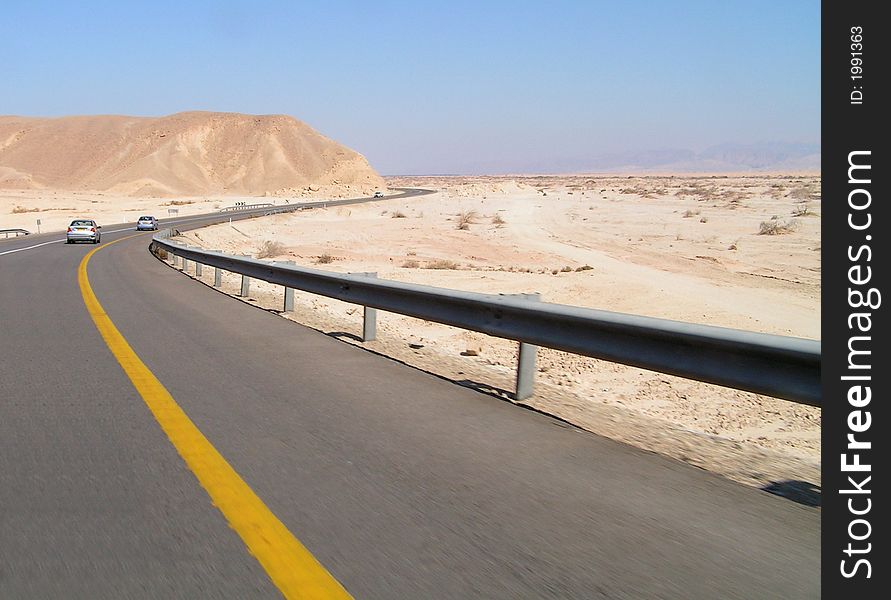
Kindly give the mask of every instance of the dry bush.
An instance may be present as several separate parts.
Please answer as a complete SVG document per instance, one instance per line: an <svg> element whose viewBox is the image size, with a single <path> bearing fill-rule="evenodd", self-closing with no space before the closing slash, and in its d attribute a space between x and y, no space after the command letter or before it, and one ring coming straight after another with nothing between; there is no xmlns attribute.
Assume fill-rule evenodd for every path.
<svg viewBox="0 0 891 600"><path fill-rule="evenodd" d="M281 243L277 241L266 240L261 246L257 254L257 258L262 259L281 255L286 252L286 247Z"/></svg>
<svg viewBox="0 0 891 600"><path fill-rule="evenodd" d="M196 201L188 200L173 200L168 202L161 204L161 206L178 206L194 204Z"/></svg>
<svg viewBox="0 0 891 600"><path fill-rule="evenodd" d="M496 213L492 218L491 223L499 227L504 225L506 222L501 216L501 215Z"/></svg>
<svg viewBox="0 0 891 600"><path fill-rule="evenodd" d="M739 240L735 240L735 241L731 243L731 244L728 248L728 250L734 250L734 251L738 250L739 244Z"/></svg>
<svg viewBox="0 0 891 600"><path fill-rule="evenodd" d="M802 217L811 215L815 214L810 211L807 203L801 203L795 207L795 208L792 212L792 217Z"/></svg>
<svg viewBox="0 0 891 600"><path fill-rule="evenodd" d="M328 264L334 262L334 257L326 253L319 256L315 262L318 264Z"/></svg>
<svg viewBox="0 0 891 600"><path fill-rule="evenodd" d="M571 272L573 271L572 267L568 266L564 266L561 270L561 272Z"/></svg>
<svg viewBox="0 0 891 600"><path fill-rule="evenodd" d="M585 271L589 270L593 270L592 266L586 264L578 267L574 270L577 272Z"/></svg>
<svg viewBox="0 0 891 600"><path fill-rule="evenodd" d="M788 196L794 199L805 200L814 200L819 199L821 194L819 186L802 186L791 189Z"/></svg>
<svg viewBox="0 0 891 600"><path fill-rule="evenodd" d="M700 219L700 223L706 223L708 222L708 218L704 216L703 215Z"/></svg>
<svg viewBox="0 0 891 600"><path fill-rule="evenodd" d="M468 211L463 211L457 215L457 219L456 228L460 230L465 230L469 229L469 225L474 223L477 216L476 212L472 210Z"/></svg>
<svg viewBox="0 0 891 600"><path fill-rule="evenodd" d="M404 261L401 266L401 267L406 268L420 268L420 264L417 260L411 259Z"/></svg>
<svg viewBox="0 0 891 600"><path fill-rule="evenodd" d="M391 214L391 218L406 218L406 215L399 210L396 210Z"/></svg>
<svg viewBox="0 0 891 600"><path fill-rule="evenodd" d="M438 259L440 260L431 261L426 264L424 268L428 269L443 270L455 270L459 268L459 264L451 260L443 259Z"/></svg>
<svg viewBox="0 0 891 600"><path fill-rule="evenodd" d="M760 225L759 235L778 235L791 233L797 229L798 223L795 219L789 221L781 222L778 220L762 221Z"/></svg>
<svg viewBox="0 0 891 600"><path fill-rule="evenodd" d="M684 212L682 216L685 218L690 218L692 217L700 214L699 210L694 211L689 209Z"/></svg>
<svg viewBox="0 0 891 600"><path fill-rule="evenodd" d="M17 205L12 209L11 214L19 214L33 212L38 212L41 210L37 208L27 208Z"/></svg>

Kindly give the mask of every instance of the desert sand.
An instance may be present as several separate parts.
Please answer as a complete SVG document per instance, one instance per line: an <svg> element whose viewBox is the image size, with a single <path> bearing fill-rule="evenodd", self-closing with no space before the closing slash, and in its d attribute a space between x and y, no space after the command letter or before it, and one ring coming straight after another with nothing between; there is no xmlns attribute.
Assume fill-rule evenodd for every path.
<svg viewBox="0 0 891 600"><path fill-rule="evenodd" d="M425 187L438 193L417 198L294 213L205 228L183 235L189 244L342 272L375 272L382 278L488 293L538 293L546 301L813 339L820 338L820 176L757 175L725 176L644 176L389 178L388 185ZM820 485L820 409L546 349L539 350L536 395L523 403L597 433L682 460L752 485L765 486L777 481L798 480ZM515 343L384 312L378 316L378 340L363 347L467 385L507 398L512 389L517 350ZM295 312L285 316L350 342L361 329L361 307L297 292ZM254 281L248 301L273 310L281 307L282 289ZM237 295L239 280L229 274L222 290Z"/></svg>

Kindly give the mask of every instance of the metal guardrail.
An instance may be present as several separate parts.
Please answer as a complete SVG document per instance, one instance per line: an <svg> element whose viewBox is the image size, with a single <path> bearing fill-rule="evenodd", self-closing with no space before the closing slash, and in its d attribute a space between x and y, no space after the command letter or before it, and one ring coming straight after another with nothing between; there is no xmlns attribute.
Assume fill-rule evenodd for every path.
<svg viewBox="0 0 891 600"><path fill-rule="evenodd" d="M233 212L238 211L251 210L261 208L267 208L275 206L271 203L257 203L251 204L238 205L220 208L218 212Z"/></svg>
<svg viewBox="0 0 891 600"><path fill-rule="evenodd" d="M517 397L521 399L530 394L534 358L528 359L530 346L541 346L816 406L821 406L821 345L819 341L773 335L536 301L526 298L458 291L421 285L383 280L357 274L344 274L241 257L186 246L169 240L172 231L166 230L152 236L152 252L162 249L184 261L216 267L215 285L219 285L219 269L291 288L326 296L347 302L519 341L521 345ZM525 344L527 352L525 364L522 357Z"/></svg>
<svg viewBox="0 0 891 600"><path fill-rule="evenodd" d="M15 234L15 237L18 237L20 235L26 235L24 236L30 235L30 231L24 229L17 228L13 229L0 229L0 234L5 234L5 239L9 238L10 234Z"/></svg>

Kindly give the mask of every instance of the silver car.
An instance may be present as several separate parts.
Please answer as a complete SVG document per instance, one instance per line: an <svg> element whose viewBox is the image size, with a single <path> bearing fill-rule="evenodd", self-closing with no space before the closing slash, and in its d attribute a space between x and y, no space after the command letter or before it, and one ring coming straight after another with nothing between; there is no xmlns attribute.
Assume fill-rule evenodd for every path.
<svg viewBox="0 0 891 600"><path fill-rule="evenodd" d="M158 230L158 224L157 219L153 216L142 216L137 220L136 227L136 231L149 230Z"/></svg>
<svg viewBox="0 0 891 600"><path fill-rule="evenodd" d="M80 241L88 241L96 244L100 243L101 238L100 227L94 220L82 219L77 219L72 221L67 230L67 237L66 242L69 244Z"/></svg>

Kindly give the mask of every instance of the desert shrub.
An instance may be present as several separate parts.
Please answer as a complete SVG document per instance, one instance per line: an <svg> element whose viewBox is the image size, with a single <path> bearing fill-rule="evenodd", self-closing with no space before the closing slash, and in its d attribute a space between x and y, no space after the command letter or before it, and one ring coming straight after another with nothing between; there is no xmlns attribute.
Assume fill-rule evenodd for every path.
<svg viewBox="0 0 891 600"><path fill-rule="evenodd" d="M257 254L257 258L262 259L281 255L286 252L286 247L281 243L277 241L266 240L261 246Z"/></svg>
<svg viewBox="0 0 891 600"><path fill-rule="evenodd" d="M406 215L399 210L396 210L391 214L391 218L406 218Z"/></svg>
<svg viewBox="0 0 891 600"><path fill-rule="evenodd" d="M700 211L693 211L688 209L682 214L683 218L690 218L694 216L699 214Z"/></svg>
<svg viewBox="0 0 891 600"><path fill-rule="evenodd" d="M578 267L574 270L577 272L585 271L589 270L593 270L592 266L586 264Z"/></svg>
<svg viewBox="0 0 891 600"><path fill-rule="evenodd" d="M706 223L708 222L708 218L704 216L703 215L700 219L700 223Z"/></svg>
<svg viewBox="0 0 891 600"><path fill-rule="evenodd" d="M437 260L428 262L424 268L430 269L443 270L455 270L459 268L459 264L451 260L443 259L439 259Z"/></svg>
<svg viewBox="0 0 891 600"><path fill-rule="evenodd" d="M791 189L788 194L792 199L808 200L820 198L820 191L819 187L813 186L802 186Z"/></svg>
<svg viewBox="0 0 891 600"><path fill-rule="evenodd" d="M500 226L498 227L503 226L506 222L501 216L501 215L496 213L492 218L491 222L493 225Z"/></svg>
<svg viewBox="0 0 891 600"><path fill-rule="evenodd" d="M411 259L404 261L401 266L404 268L420 268L420 264L417 260Z"/></svg>
<svg viewBox="0 0 891 600"><path fill-rule="evenodd" d="M318 264L328 264L334 262L334 257L326 253L319 256L315 262Z"/></svg>
<svg viewBox="0 0 891 600"><path fill-rule="evenodd" d="M739 240L734 240L736 241L732 242L728 248L728 250L738 250L739 244Z"/></svg>
<svg viewBox="0 0 891 600"><path fill-rule="evenodd" d="M12 214L19 214L33 212L38 212L41 210L37 208L28 208L17 205L11 210Z"/></svg>
<svg viewBox="0 0 891 600"><path fill-rule="evenodd" d="M794 219L789 221L781 222L778 220L762 221L760 225L759 235L778 235L790 233L797 229L798 222Z"/></svg>
<svg viewBox="0 0 891 600"><path fill-rule="evenodd" d="M572 267L568 266L564 266L561 270L561 272L571 272L573 271Z"/></svg>
<svg viewBox="0 0 891 600"><path fill-rule="evenodd" d="M810 210L807 203L801 203L795 207L792 212L792 217L799 217L808 216L814 214Z"/></svg>
<svg viewBox="0 0 891 600"><path fill-rule="evenodd" d="M471 210L469 211L463 211L457 215L457 219L456 228L460 230L465 230L469 229L469 225L474 223L474 220L477 216L477 212Z"/></svg>

